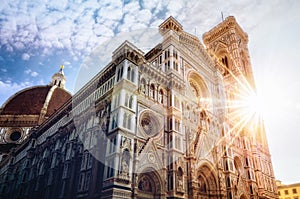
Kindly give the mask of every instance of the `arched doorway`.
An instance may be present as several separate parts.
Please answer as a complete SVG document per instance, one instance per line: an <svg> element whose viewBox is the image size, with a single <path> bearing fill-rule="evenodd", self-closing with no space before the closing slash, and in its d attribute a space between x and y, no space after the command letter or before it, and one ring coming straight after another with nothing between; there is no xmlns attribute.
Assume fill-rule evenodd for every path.
<svg viewBox="0 0 300 199"><path fill-rule="evenodd" d="M218 191L216 179L211 168L209 166L205 165L203 166L201 166L198 170L198 175L197 182L198 180L197 195L197 199L203 199L218 198L217 195L217 189Z"/></svg>
<svg viewBox="0 0 300 199"><path fill-rule="evenodd" d="M148 172L139 174L137 181L137 198L140 199L157 199L161 198L162 189L161 184L161 179L158 174L158 173L154 171L152 171Z"/></svg>

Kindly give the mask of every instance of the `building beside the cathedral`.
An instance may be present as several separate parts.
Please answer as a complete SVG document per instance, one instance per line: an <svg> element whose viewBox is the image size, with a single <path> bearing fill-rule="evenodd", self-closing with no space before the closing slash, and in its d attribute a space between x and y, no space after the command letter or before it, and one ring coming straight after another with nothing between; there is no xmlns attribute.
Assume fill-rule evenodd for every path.
<svg viewBox="0 0 300 199"><path fill-rule="evenodd" d="M0 197L13 199L22 198L80 198L84 199L113 198L182 198L223 199L278 198L273 169L263 124L247 107L244 102L255 93L255 85L248 50L248 37L233 17L229 17L211 30L203 34L204 46L197 37L184 31L182 26L174 17L170 17L158 27L163 40L147 53L143 52L127 40L113 52L111 61L77 93L71 97L63 88L65 78L62 69L54 75L51 85L30 88L15 94L2 106L0 114L0 150L2 158L0 165Z"/></svg>
<svg viewBox="0 0 300 199"><path fill-rule="evenodd" d="M281 181L277 180L276 182L278 191L279 199L299 199L300 197L300 183L286 184L282 184Z"/></svg>

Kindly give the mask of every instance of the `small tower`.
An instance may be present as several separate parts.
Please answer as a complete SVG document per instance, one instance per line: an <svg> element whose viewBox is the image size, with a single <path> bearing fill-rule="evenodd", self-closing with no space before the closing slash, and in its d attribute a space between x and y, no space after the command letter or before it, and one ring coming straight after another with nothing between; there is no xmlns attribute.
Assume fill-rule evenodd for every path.
<svg viewBox="0 0 300 199"><path fill-rule="evenodd" d="M61 88L65 89L66 78L65 78L63 70L64 69L64 65L61 65L60 68L60 70L52 76L52 81L50 85L52 86L55 85Z"/></svg>

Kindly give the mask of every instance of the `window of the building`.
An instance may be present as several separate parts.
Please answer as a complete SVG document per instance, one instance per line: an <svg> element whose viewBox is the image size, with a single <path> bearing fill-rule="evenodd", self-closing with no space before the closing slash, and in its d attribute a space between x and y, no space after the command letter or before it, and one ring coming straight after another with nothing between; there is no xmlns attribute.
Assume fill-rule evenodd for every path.
<svg viewBox="0 0 300 199"><path fill-rule="evenodd" d="M69 171L69 165L68 164L64 164L63 173L62 178L64 179L68 177Z"/></svg>
<svg viewBox="0 0 300 199"><path fill-rule="evenodd" d="M286 196L287 195L289 194L289 191L287 190L284 191Z"/></svg>
<svg viewBox="0 0 300 199"><path fill-rule="evenodd" d="M278 193L279 197L281 194L281 192L279 190Z"/></svg>
<svg viewBox="0 0 300 199"><path fill-rule="evenodd" d="M170 60L168 60L167 63L167 68L169 71L170 67Z"/></svg>
<svg viewBox="0 0 300 199"><path fill-rule="evenodd" d="M228 162L225 158L224 163L224 170L227 171L229 170L229 167Z"/></svg>
<svg viewBox="0 0 300 199"><path fill-rule="evenodd" d="M175 49L173 52L175 60L176 58L177 60L178 56L177 51Z"/></svg>
<svg viewBox="0 0 300 199"><path fill-rule="evenodd" d="M131 115L126 113L124 113L123 118L123 127L129 129L131 129Z"/></svg>
<svg viewBox="0 0 300 199"><path fill-rule="evenodd" d="M150 87L150 97L154 99L155 99L155 88L154 84L151 84Z"/></svg>
<svg viewBox="0 0 300 199"><path fill-rule="evenodd" d="M159 93L158 99L159 103L163 104L163 96L164 94L162 88L161 90L160 88Z"/></svg>
<svg viewBox="0 0 300 199"><path fill-rule="evenodd" d="M133 82L134 82L134 69L132 67L128 67L127 72L127 79Z"/></svg>
<svg viewBox="0 0 300 199"><path fill-rule="evenodd" d="M112 159L108 161L107 164L107 170L106 177L109 178L114 176L114 159Z"/></svg>
<svg viewBox="0 0 300 199"><path fill-rule="evenodd" d="M228 189L229 188L231 187L231 183L230 178L229 176L226 181L226 185Z"/></svg>
<svg viewBox="0 0 300 199"><path fill-rule="evenodd" d="M180 109L180 100L176 97L178 96L174 96L174 104L176 108Z"/></svg>
<svg viewBox="0 0 300 199"><path fill-rule="evenodd" d="M174 70L178 71L178 66L177 62L173 61L173 64Z"/></svg>
<svg viewBox="0 0 300 199"><path fill-rule="evenodd" d="M123 67L122 67L118 69L117 76L117 82L122 78L123 74Z"/></svg>
<svg viewBox="0 0 300 199"><path fill-rule="evenodd" d="M169 58L170 56L170 52L171 51L167 50L165 52L165 59Z"/></svg>
<svg viewBox="0 0 300 199"><path fill-rule="evenodd" d="M87 163L88 159L88 154L86 151L82 156L81 166L81 170L85 170L86 168Z"/></svg>
<svg viewBox="0 0 300 199"><path fill-rule="evenodd" d="M123 127L126 128L127 126L127 114L125 112L123 115Z"/></svg>
<svg viewBox="0 0 300 199"><path fill-rule="evenodd" d="M91 176L91 172L89 171L86 173L84 185L84 189L86 192L89 188Z"/></svg>
<svg viewBox="0 0 300 199"><path fill-rule="evenodd" d="M254 193L252 185L250 185L250 194L253 194Z"/></svg>
<svg viewBox="0 0 300 199"><path fill-rule="evenodd" d="M133 106L133 96L130 96L129 101L129 108L131 108L132 110Z"/></svg>
<svg viewBox="0 0 300 199"><path fill-rule="evenodd" d="M181 145L181 140L180 136L176 136L175 139L175 145L176 149L181 150L182 146L181 147L182 143Z"/></svg>
<svg viewBox="0 0 300 199"><path fill-rule="evenodd" d="M111 125L112 128L110 129L113 129L117 127L118 125L118 115L117 114L113 116L112 117L112 127Z"/></svg>
<svg viewBox="0 0 300 199"><path fill-rule="evenodd" d="M175 129L176 131L180 131L180 121L177 119L175 119Z"/></svg>
<svg viewBox="0 0 300 199"><path fill-rule="evenodd" d="M79 192L84 190L84 183L85 177L85 173L80 173L78 185L78 190Z"/></svg>
<svg viewBox="0 0 300 199"><path fill-rule="evenodd" d="M126 94L125 99L125 106L132 109L133 105L133 96L128 94Z"/></svg>
<svg viewBox="0 0 300 199"><path fill-rule="evenodd" d="M172 173L169 173L168 176L168 189L169 191L173 190L173 178Z"/></svg>
<svg viewBox="0 0 300 199"><path fill-rule="evenodd" d="M297 189L295 188L292 189L293 194L297 194Z"/></svg>
<svg viewBox="0 0 300 199"><path fill-rule="evenodd" d="M114 153L116 150L117 141L117 137L115 137L111 138L111 141L109 143L109 153Z"/></svg>

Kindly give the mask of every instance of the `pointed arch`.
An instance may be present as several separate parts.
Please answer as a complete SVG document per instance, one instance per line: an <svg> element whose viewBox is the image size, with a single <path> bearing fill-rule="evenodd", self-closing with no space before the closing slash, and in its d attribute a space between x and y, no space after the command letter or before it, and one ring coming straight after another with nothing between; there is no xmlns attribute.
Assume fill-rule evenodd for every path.
<svg viewBox="0 0 300 199"><path fill-rule="evenodd" d="M196 71L192 70L188 72L187 77L189 85L189 86L195 97L195 101L201 106L210 106L210 93L207 85L205 82L205 81Z"/></svg>
<svg viewBox="0 0 300 199"><path fill-rule="evenodd" d="M149 167L149 168L144 169L142 173L139 174L136 182L136 186L138 189L138 195L137 193L138 198L162 198L163 190L163 182L160 176L157 171L156 172L153 168Z"/></svg>
<svg viewBox="0 0 300 199"><path fill-rule="evenodd" d="M218 187L217 176L215 172L215 169L208 163L206 162L200 166L197 171L197 176L198 184L197 195L202 198L208 198L213 197L218 195Z"/></svg>

